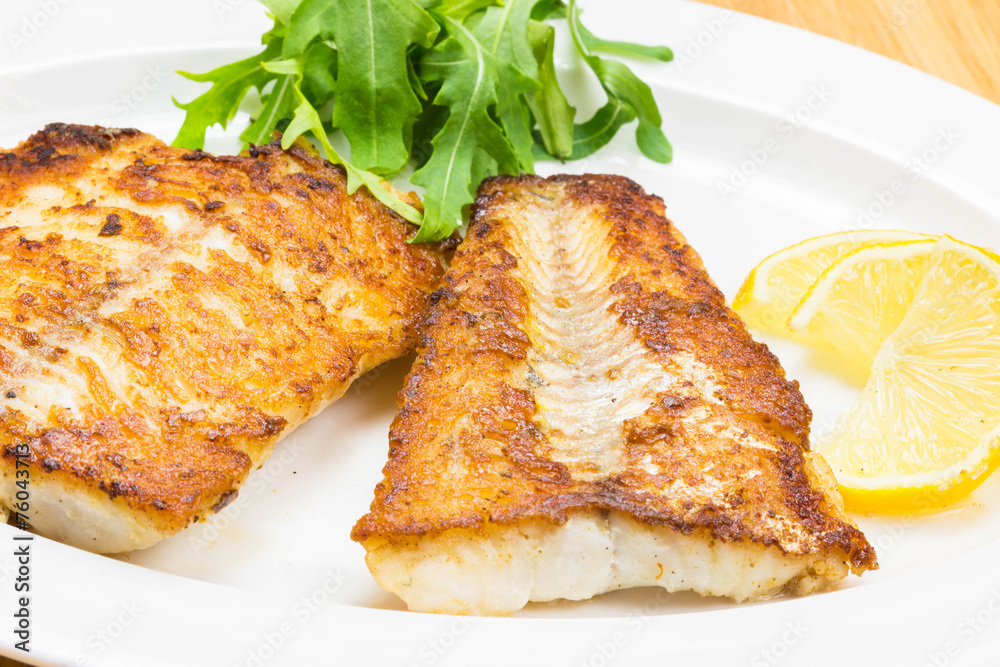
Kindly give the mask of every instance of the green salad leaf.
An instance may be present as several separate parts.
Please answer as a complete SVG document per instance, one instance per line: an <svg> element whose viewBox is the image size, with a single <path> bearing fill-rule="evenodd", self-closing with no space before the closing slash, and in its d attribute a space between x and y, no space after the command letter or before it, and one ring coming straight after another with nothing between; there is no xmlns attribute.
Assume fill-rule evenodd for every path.
<svg viewBox="0 0 1000 667"><path fill-rule="evenodd" d="M597 112L593 118L581 128L580 142L574 137L573 159L581 158L606 144L622 125L637 117L639 121L636 133L637 144L644 155L653 160L663 163L672 161L672 148L661 129L662 120L656 102L648 85L642 81L623 63L594 55L593 49L600 47L621 51L630 50L644 56L659 53L658 59L670 60L673 56L669 49L663 51L617 42L608 42L594 37L580 22L579 9L575 0L569 0L569 27L575 43L583 58L597 76L608 97L608 104Z"/></svg>
<svg viewBox="0 0 1000 667"><path fill-rule="evenodd" d="M442 84L432 103L448 108L449 113L441 128L433 138L433 150L428 161L413 174L410 181L427 189L424 200L425 218L417 237L421 241L445 237L460 224L462 216L462 207L471 201L478 182L498 169L505 173L517 173L519 164L518 157L500 125L493 118L489 110L497 104L499 74L496 60L462 24L446 16L444 20L450 35L423 58L424 75L428 81Z"/></svg>
<svg viewBox="0 0 1000 667"><path fill-rule="evenodd" d="M549 155L563 160L572 158L574 137L573 124L575 116L575 110L568 102L558 82L554 60L555 31L552 26L536 21L530 21L528 27L528 36L538 67L539 89L527 96L526 101L537 124L541 147Z"/></svg>
<svg viewBox="0 0 1000 667"><path fill-rule="evenodd" d="M264 69L262 64L281 55L281 43L271 42L264 51L250 58L217 68L205 74L179 73L195 82L213 82L208 91L185 105L174 100L177 106L185 110L185 119L173 144L190 148L203 148L206 129L218 122L224 129L235 116L242 100L253 87L261 91L275 76Z"/></svg>
<svg viewBox="0 0 1000 667"><path fill-rule="evenodd" d="M301 137L313 137L329 160L345 167L350 192L362 186L403 217L421 226L414 241L438 240L451 234L459 225L481 179L497 173L533 172L537 158L579 159L605 146L623 126L637 120L635 139L643 155L660 162L670 162L673 151L661 129L662 119L651 89L621 62L596 53L667 62L673 57L669 48L600 39L583 26L576 0L456 0L262 0L275 24L262 38L263 50L255 56L200 74L181 74L212 87L188 103L175 102L186 114L174 145L203 148L207 129L217 123L226 129L251 91L256 90L261 102L240 137L248 144L267 143L278 130L286 148ZM559 84L554 57L557 32L552 24L565 19L576 49L599 80L608 100L590 119L576 124L576 113ZM410 167L415 169L409 180L425 189L423 214L397 196L381 181ZM343 132L351 148L350 161L341 157L329 142L331 132Z"/></svg>

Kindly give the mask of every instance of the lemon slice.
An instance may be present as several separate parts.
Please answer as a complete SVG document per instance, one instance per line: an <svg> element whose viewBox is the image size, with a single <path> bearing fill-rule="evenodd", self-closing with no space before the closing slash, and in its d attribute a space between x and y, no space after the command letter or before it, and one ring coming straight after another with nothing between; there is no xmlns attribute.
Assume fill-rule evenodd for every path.
<svg viewBox="0 0 1000 667"><path fill-rule="evenodd" d="M864 391L829 434L817 440L815 447L833 468L848 507L862 511L894 512L933 509L950 503L973 491L1000 462L1000 257L948 237L937 243L931 263L905 316L877 353Z"/></svg>
<svg viewBox="0 0 1000 667"><path fill-rule="evenodd" d="M787 333L786 323L793 310L817 278L837 259L865 245L932 238L918 233L902 231L863 230L843 232L813 238L770 255L758 264L748 275L733 301L733 307L748 324L764 331Z"/></svg>
<svg viewBox="0 0 1000 667"><path fill-rule="evenodd" d="M936 240L928 239L869 244L853 251L831 264L808 290L788 319L788 328L795 333L822 339L842 352L866 377L880 347L903 319L914 297L918 286L930 267Z"/></svg>

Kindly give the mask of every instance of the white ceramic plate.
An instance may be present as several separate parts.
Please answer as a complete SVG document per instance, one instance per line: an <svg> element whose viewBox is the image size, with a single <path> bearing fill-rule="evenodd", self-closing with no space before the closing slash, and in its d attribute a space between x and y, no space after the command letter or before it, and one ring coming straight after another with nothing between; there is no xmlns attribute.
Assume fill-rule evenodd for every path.
<svg viewBox="0 0 1000 667"><path fill-rule="evenodd" d="M366 511L386 453L386 435L408 360L400 360L359 380L346 397L291 435L223 513L146 551L109 559L36 538L32 564L32 654L16 653L9 625L14 602L13 528L0 526L0 647L0 653L37 664L136 665L465 665L550 664L596 667L613 664L805 664L976 664L1000 651L1000 478L995 476L958 508L936 517L856 518L877 550L882 569L825 594L737 606L725 601L646 589L610 594L588 602L532 605L512 618L470 619L403 612L400 601L378 589L365 568L362 549L347 538L353 522ZM666 167L639 156L628 131L598 155L578 163L539 165L540 171L611 172L627 175L666 199L669 214L699 251L719 285L730 297L756 261L775 250L816 234L867 226L949 233L975 243L1000 247L1000 108L946 83L864 51L777 24L684 1L622 0L586 5L585 21L600 35L673 45L678 59L671 65L635 65L658 97L677 158ZM183 119L169 97L190 98L198 88L168 72L178 69L201 71L254 51L253 41L268 23L257 5L236 0L213 2L65 4L41 23L38 3L19 1L0 9L0 26L23 35L27 21L39 29L0 69L0 146L10 147L50 121L131 125L169 140ZM858 391L793 345L768 339L815 411L814 433L825 432ZM567 55L561 73L584 112L598 102L591 82ZM209 149L235 150L237 130L212 134ZM101 33L115 21L114 39Z"/></svg>

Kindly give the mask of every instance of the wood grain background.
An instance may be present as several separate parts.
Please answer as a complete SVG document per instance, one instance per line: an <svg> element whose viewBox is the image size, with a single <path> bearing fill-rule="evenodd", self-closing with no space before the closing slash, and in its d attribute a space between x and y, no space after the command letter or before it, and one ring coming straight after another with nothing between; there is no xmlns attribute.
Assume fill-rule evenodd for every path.
<svg viewBox="0 0 1000 667"><path fill-rule="evenodd" d="M996 0L704 0L708 3L767 18L802 28L853 44L909 64L1000 104L1000 2ZM0 656L0 667L19 666L23 664Z"/></svg>
<svg viewBox="0 0 1000 667"><path fill-rule="evenodd" d="M701 0L707 3L763 17L805 29L856 45L900 61L956 84L996 103L1000 103L1000 2L996 0Z"/></svg>

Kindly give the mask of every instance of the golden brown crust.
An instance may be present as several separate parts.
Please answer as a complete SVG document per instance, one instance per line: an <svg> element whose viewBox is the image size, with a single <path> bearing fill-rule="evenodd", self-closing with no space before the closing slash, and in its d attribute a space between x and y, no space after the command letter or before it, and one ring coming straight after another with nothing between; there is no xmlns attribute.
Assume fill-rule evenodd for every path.
<svg viewBox="0 0 1000 667"><path fill-rule="evenodd" d="M623 177L591 175L542 178L531 176L493 178L481 186L467 238L459 248L442 288L435 296L418 356L398 400L401 409L390 431L390 456L369 513L354 526L353 539L395 538L539 518L563 523L571 509L595 507L623 511L647 523L732 542L746 541L775 546L789 554L842 553L858 571L877 567L873 549L839 507L835 490L826 490L808 461L809 410L798 389L764 345L754 342L707 274L699 257L664 215L663 202ZM670 387L650 395L642 413L620 421L620 435L605 437L606 452L569 459L563 450L572 445L573 436L555 429L551 391L538 373L547 340L538 328L549 326L539 284L553 282L561 264L603 276L608 301L586 315L601 328L619 327L633 339L644 362L656 364ZM585 227L596 261L567 259L573 247L559 248L546 269L535 251L545 242L526 236L546 224ZM587 298L585 288L554 298L556 306ZM608 355L627 355L630 348L608 348ZM580 384L579 402L591 400ZM571 382L588 383L585 373ZM609 416L620 408L602 407Z"/></svg>
<svg viewBox="0 0 1000 667"><path fill-rule="evenodd" d="M443 274L442 247L408 244L415 229L362 190L348 196L343 171L297 145L283 152L277 142L253 148L244 156L220 156L174 148L138 131L52 124L0 158L0 352L0 466L12 466L13 445L29 443L34 474L61 477L67 487L98 489L171 532L228 499L283 434L342 393L356 374L413 349L431 294ZM66 391L66 405L37 399L45 385Z"/></svg>

